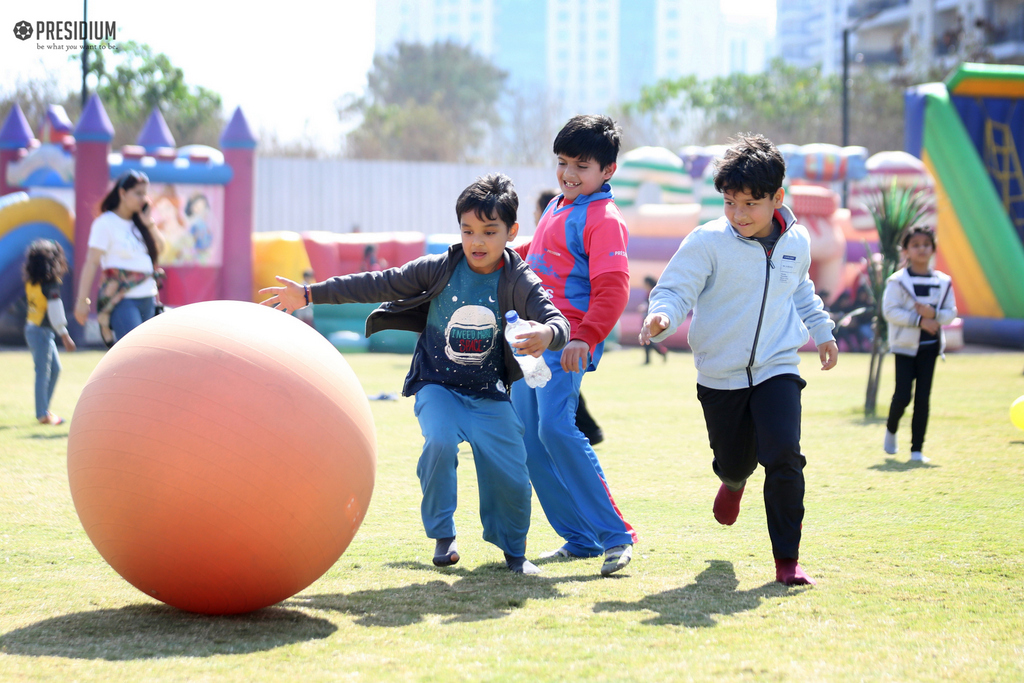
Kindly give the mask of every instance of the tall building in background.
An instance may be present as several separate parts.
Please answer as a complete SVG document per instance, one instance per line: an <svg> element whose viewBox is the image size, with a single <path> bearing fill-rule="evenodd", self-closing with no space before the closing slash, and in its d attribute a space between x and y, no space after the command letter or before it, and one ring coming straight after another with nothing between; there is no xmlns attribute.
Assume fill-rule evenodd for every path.
<svg viewBox="0 0 1024 683"><path fill-rule="evenodd" d="M854 69L862 65L880 65L896 72L925 77L936 70L946 70L965 60L1018 64L1024 63L1024 0L825 0L777 0L777 38L778 54L789 63L804 67L820 65L825 73L840 72L843 64L842 39L844 28L849 30L849 62Z"/></svg>
<svg viewBox="0 0 1024 683"><path fill-rule="evenodd" d="M858 23L850 58L857 63L890 65L896 70L908 70L912 73L925 74L932 69L947 70L964 60L981 60L990 62L1024 64L1024 3L1020 0L850 0L850 20Z"/></svg>
<svg viewBox="0 0 1024 683"><path fill-rule="evenodd" d="M852 0L777 0L776 42L778 53L786 62L802 68L820 66L825 75L842 71L842 34L847 25L848 6Z"/></svg>
<svg viewBox="0 0 1024 683"><path fill-rule="evenodd" d="M428 43L449 40L470 46L509 73L509 86L517 92L547 99L565 114L606 110L609 105L635 100L643 87L661 79L693 74L703 79L739 71L752 73L764 70L772 41L772 32L764 25L751 26L749 21L723 16L716 0L482 0L377 0L376 52L385 53L398 41Z"/></svg>

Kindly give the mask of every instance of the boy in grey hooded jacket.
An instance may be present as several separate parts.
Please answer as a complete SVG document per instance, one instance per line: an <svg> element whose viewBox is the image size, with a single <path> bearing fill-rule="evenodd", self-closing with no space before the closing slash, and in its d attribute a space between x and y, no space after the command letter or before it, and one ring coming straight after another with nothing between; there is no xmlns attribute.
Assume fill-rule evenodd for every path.
<svg viewBox="0 0 1024 683"><path fill-rule="evenodd" d="M672 334L693 310L688 338L698 372L697 387L714 455L713 468L722 482L714 504L714 515L721 524L734 524L747 479L759 463L765 467L764 497L778 581L788 585L815 583L798 564L803 509L805 457L800 453L800 392L806 384L798 374L799 349L811 335L817 345L823 370L834 368L838 354L830 319L809 278L809 235L783 203L785 164L778 150L764 136L747 134L735 140L716 170L715 188L724 194L726 216L696 228L682 243L651 293L649 311L640 335L641 345L660 341Z"/></svg>

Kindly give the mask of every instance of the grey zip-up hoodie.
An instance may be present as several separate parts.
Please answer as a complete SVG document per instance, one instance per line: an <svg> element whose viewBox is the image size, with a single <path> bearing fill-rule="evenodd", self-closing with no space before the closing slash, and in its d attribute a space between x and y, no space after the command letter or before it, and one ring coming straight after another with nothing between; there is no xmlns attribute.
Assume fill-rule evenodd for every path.
<svg viewBox="0 0 1024 683"><path fill-rule="evenodd" d="M727 390L746 388L781 374L798 374L799 350L807 341L809 332L817 346L834 339L832 332L834 326L808 275L810 262L809 235L787 206L775 211L783 230L770 254L757 240L742 237L724 217L700 226L684 239L651 294L649 314L662 313L668 315L670 326L651 340L659 342L677 330L691 309L695 312L687 334L701 386Z"/></svg>

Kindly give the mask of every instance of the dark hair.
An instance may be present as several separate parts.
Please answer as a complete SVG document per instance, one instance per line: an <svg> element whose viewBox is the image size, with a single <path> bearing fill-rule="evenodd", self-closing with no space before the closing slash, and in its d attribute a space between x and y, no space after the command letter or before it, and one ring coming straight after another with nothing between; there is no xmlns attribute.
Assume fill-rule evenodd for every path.
<svg viewBox="0 0 1024 683"><path fill-rule="evenodd" d="M592 161L600 164L602 169L616 162L620 145L621 129L611 117L601 115L577 115L569 120L556 136L553 145L553 154L571 157L584 161Z"/></svg>
<svg viewBox="0 0 1024 683"><path fill-rule="evenodd" d="M63 277L68 271L68 265L64 251L59 243L53 240L45 239L39 239L32 242L28 247L25 253L25 260L23 266L23 277L24 281L31 284L60 283Z"/></svg>
<svg viewBox="0 0 1024 683"><path fill-rule="evenodd" d="M647 275L644 279L644 284L648 287L653 289L657 284L657 280L653 276Z"/></svg>
<svg viewBox="0 0 1024 683"><path fill-rule="evenodd" d="M119 177L113 187L103 199L100 204L100 212L114 211L120 206L120 190L128 191L140 183L149 183L149 177L143 172L130 169ZM134 213L131 220L146 246L147 251L155 268L158 260L158 252L154 238L142 220L138 213Z"/></svg>
<svg viewBox="0 0 1024 683"><path fill-rule="evenodd" d="M510 229L517 221L518 197L511 179L503 174L497 173L478 178L461 193L456 204L457 220L461 221L463 215L471 211L480 219L492 220L498 218Z"/></svg>
<svg viewBox="0 0 1024 683"><path fill-rule="evenodd" d="M903 250L907 249L910 239L916 235L925 235L930 239L933 250L936 248L936 237L934 231L925 226L913 226L905 231L901 239L901 246Z"/></svg>
<svg viewBox="0 0 1024 683"><path fill-rule="evenodd" d="M184 211L185 215L191 217L194 213L196 202L202 201L209 208L210 204L208 198L203 193L196 193L190 197L186 204Z"/></svg>
<svg viewBox="0 0 1024 683"><path fill-rule="evenodd" d="M543 212L554 198L558 195L557 191L549 189L541 191L538 199L537 208L540 212Z"/></svg>
<svg viewBox="0 0 1024 683"><path fill-rule="evenodd" d="M717 162L714 183L717 192L738 191L749 192L754 199L761 199L767 196L774 196L781 187L785 176L785 162L781 154L771 141L762 135L747 133L732 139L723 159Z"/></svg>

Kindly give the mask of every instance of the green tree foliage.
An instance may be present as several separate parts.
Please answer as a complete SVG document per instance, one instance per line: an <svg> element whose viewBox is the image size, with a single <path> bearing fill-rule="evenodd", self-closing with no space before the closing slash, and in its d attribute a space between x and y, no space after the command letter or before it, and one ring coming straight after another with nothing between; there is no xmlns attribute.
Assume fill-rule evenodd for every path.
<svg viewBox="0 0 1024 683"><path fill-rule="evenodd" d="M793 66L776 58L765 72L756 74L737 73L700 81L692 75L658 82L644 89L639 100L626 106L626 114L656 114L666 118L669 126L687 125L693 130L691 144L721 143L742 130L762 133L777 143L824 143L841 144L841 77L837 74L825 76L818 69ZM873 152L903 148L903 84L890 80L878 71L865 69L852 77L849 90L850 116L850 144L864 146Z"/></svg>
<svg viewBox="0 0 1024 683"><path fill-rule="evenodd" d="M393 52L375 56L373 66L367 75L368 84L365 96L345 103L338 111L342 118L361 117L361 122L347 137L348 156L359 158L456 161L465 160L483 139L488 129L494 129L502 123L496 107L507 74L471 49L451 42L441 42L430 45L399 43Z"/></svg>
<svg viewBox="0 0 1024 683"><path fill-rule="evenodd" d="M91 49L88 56L88 79L100 97L115 129L114 147L134 143L154 107L159 107L177 144L205 144L216 146L225 123L220 94L201 86L190 86L186 83L183 70L174 66L167 54L155 53L149 45L128 41L121 43L106 43L112 49ZM81 63L81 52L70 57L71 61Z"/></svg>
<svg viewBox="0 0 1024 683"><path fill-rule="evenodd" d="M6 120L15 103L20 107L34 133L38 136L48 105L62 105L73 122L77 119L81 111L79 95L68 91L59 84L55 75L44 79L20 80L0 94L0 125Z"/></svg>

